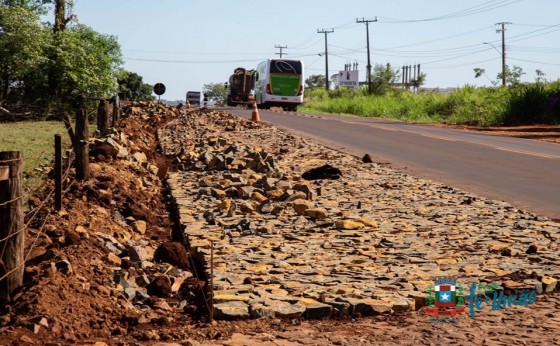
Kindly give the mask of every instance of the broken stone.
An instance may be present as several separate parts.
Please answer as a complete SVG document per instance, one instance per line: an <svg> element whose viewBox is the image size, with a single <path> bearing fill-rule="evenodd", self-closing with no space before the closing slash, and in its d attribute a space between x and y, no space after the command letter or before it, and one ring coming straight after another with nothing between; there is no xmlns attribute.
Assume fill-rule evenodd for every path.
<svg viewBox="0 0 560 346"><path fill-rule="evenodd" d="M364 224L362 223L350 220L338 220L335 222L335 226L337 229L350 230L360 229L364 227Z"/></svg>
<svg viewBox="0 0 560 346"><path fill-rule="evenodd" d="M312 202L302 199L298 199L293 202L293 208L295 212L299 215L304 215L306 210L311 209L313 206Z"/></svg>
<svg viewBox="0 0 560 346"><path fill-rule="evenodd" d="M324 219L328 217L328 212L323 208L317 208L315 209L309 209L305 210L304 215L316 219Z"/></svg>
<svg viewBox="0 0 560 346"><path fill-rule="evenodd" d="M251 200L257 201L257 202L261 203L267 200L268 198L262 195L261 193L257 192L253 192L251 196Z"/></svg>
<svg viewBox="0 0 560 346"><path fill-rule="evenodd" d="M218 203L218 207L222 210L228 211L231 207L231 203L232 203L230 199L224 199Z"/></svg>
<svg viewBox="0 0 560 346"><path fill-rule="evenodd" d="M318 319L327 318L331 316L332 306L317 301L313 299L307 298L302 298L298 303L306 307L305 313L304 314L306 319Z"/></svg>
<svg viewBox="0 0 560 346"><path fill-rule="evenodd" d="M555 278L548 276L544 276L541 280L542 283L544 287L543 288L544 292L551 292L555 290L557 285L558 280Z"/></svg>
<svg viewBox="0 0 560 346"><path fill-rule="evenodd" d="M249 306L244 302L238 301L225 302L227 303L214 304L214 317L217 319L229 320L240 319L245 319L250 317L249 310Z"/></svg>
<svg viewBox="0 0 560 346"><path fill-rule="evenodd" d="M146 233L147 226L146 222L142 220L138 220L133 223L133 227L136 232L143 235Z"/></svg>
<svg viewBox="0 0 560 346"><path fill-rule="evenodd" d="M298 304L279 304L270 306L270 308L274 313L275 317L279 318L294 319L300 318L306 311L306 307L302 305Z"/></svg>
<svg viewBox="0 0 560 346"><path fill-rule="evenodd" d="M122 261L120 257L119 257L115 254L113 252L109 252L107 255L107 261L111 264L117 266L121 266Z"/></svg>
<svg viewBox="0 0 560 346"><path fill-rule="evenodd" d="M129 246L128 249L128 257L129 255L131 261L136 262L142 262L149 261L152 257L145 247L139 246Z"/></svg>
<svg viewBox="0 0 560 346"><path fill-rule="evenodd" d="M271 213L272 212L274 207L267 199L266 201L264 201L257 207L257 211L260 213L265 214Z"/></svg>

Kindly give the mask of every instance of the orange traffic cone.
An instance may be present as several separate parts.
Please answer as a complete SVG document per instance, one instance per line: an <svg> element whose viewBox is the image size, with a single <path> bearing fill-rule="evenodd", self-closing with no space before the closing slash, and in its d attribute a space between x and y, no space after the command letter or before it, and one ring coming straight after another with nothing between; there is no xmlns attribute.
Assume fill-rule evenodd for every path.
<svg viewBox="0 0 560 346"><path fill-rule="evenodd" d="M186 103L186 108L189 109L191 108L190 102L187 100Z"/></svg>
<svg viewBox="0 0 560 346"><path fill-rule="evenodd" d="M254 101L253 100L252 117L252 121L255 122L260 122L260 117L256 102Z"/></svg>

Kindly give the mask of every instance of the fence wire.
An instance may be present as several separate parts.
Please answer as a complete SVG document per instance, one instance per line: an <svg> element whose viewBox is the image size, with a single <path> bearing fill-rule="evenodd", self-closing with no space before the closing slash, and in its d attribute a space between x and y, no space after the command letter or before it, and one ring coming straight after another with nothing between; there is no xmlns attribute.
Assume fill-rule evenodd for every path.
<svg viewBox="0 0 560 346"><path fill-rule="evenodd" d="M0 260L3 258L7 245L7 240L25 231L29 230L29 224L37 218L39 213L53 198L55 192L54 187L42 201L40 205L33 209L28 215L32 214L25 225L18 230L9 234L4 239L0 239L0 243L4 242L0 256ZM44 233L44 227L51 214L48 214L43 220L33 242L24 257L24 261L0 277L0 282L16 271L25 267L25 264L35 247L38 240ZM68 161L68 165L62 179L64 182L69 176L70 171L74 159L72 156ZM63 192L63 197L68 191L74 182L70 182L66 189ZM16 200L24 197L22 195L16 199L9 201L3 204L11 203ZM4 160L7 161L19 161L17 160Z"/></svg>

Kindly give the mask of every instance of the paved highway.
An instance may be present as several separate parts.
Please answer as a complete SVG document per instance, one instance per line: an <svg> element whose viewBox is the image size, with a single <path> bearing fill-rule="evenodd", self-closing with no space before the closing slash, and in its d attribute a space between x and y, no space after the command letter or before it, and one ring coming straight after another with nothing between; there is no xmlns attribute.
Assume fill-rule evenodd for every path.
<svg viewBox="0 0 560 346"><path fill-rule="evenodd" d="M329 115L308 115L300 113L283 113L260 110L260 120L305 136L313 138L328 146L342 150L361 157L366 153L370 154L375 162L389 163L395 169L405 170L410 174L447 184L484 197L505 201L517 207L556 219L560 219L560 145L525 139L489 135L475 132L424 125L401 123L388 120ZM251 118L251 110L225 108L226 111L247 118Z"/></svg>

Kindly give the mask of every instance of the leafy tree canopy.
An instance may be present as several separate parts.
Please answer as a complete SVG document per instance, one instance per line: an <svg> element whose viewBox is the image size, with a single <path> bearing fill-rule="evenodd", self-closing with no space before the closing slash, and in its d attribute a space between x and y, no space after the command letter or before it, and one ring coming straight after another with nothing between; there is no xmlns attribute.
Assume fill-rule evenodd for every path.
<svg viewBox="0 0 560 346"><path fill-rule="evenodd" d="M382 95L388 92L391 88L391 84L395 83L398 81L400 74L398 69L393 69L389 63L385 64L387 65L377 64L374 66L371 77L372 88L372 92L378 95Z"/></svg>
<svg viewBox="0 0 560 346"><path fill-rule="evenodd" d="M525 74L525 73L522 68L516 65L515 65L511 69L507 64L506 67L505 71L506 75L506 81L507 85L510 85L515 86L521 84L521 76ZM498 80L502 80L502 74L501 72L497 74L497 78Z"/></svg>
<svg viewBox="0 0 560 346"><path fill-rule="evenodd" d="M39 14L46 14L47 10L44 5L51 4L53 3L53 0L0 0L0 6L3 5L10 8L19 7L33 12Z"/></svg>
<svg viewBox="0 0 560 346"><path fill-rule="evenodd" d="M224 85L223 83L208 83L210 84L205 84L203 87L203 93L207 94L207 95L209 99L214 101L217 103L224 103L227 97L228 91L228 90Z"/></svg>
<svg viewBox="0 0 560 346"><path fill-rule="evenodd" d="M156 98L152 95L152 85L143 82L143 77L133 72L123 70L119 73L118 82L118 88L120 93L124 93L127 99L134 101L141 101L152 100Z"/></svg>
<svg viewBox="0 0 560 346"><path fill-rule="evenodd" d="M324 75L310 75L305 81L305 87L309 89L316 88L325 88L326 83Z"/></svg>
<svg viewBox="0 0 560 346"><path fill-rule="evenodd" d="M21 7L16 7L10 8L6 6L0 6L0 78L2 82L2 92L3 98L7 98L8 89L12 83L22 81L25 75L29 73L47 58L42 54L47 43L48 33L46 29L40 25L38 15Z"/></svg>
<svg viewBox="0 0 560 346"><path fill-rule="evenodd" d="M525 74L525 73L521 67L515 65L511 69L507 64L505 67L506 84L514 86L521 84L521 76ZM479 68L474 68L475 78L478 78L482 76L486 76L495 87L502 82L502 72L498 73L496 77L496 81L490 80L486 75L485 69ZM545 75L538 69L537 76L541 78Z"/></svg>
<svg viewBox="0 0 560 346"><path fill-rule="evenodd" d="M55 46L59 60L52 62L58 70L64 71L62 76L64 92L71 94L78 94L102 97L107 96L117 91L117 73L122 63L122 56L119 44L115 36L99 34L88 26L82 25L73 26L58 34L60 45Z"/></svg>

